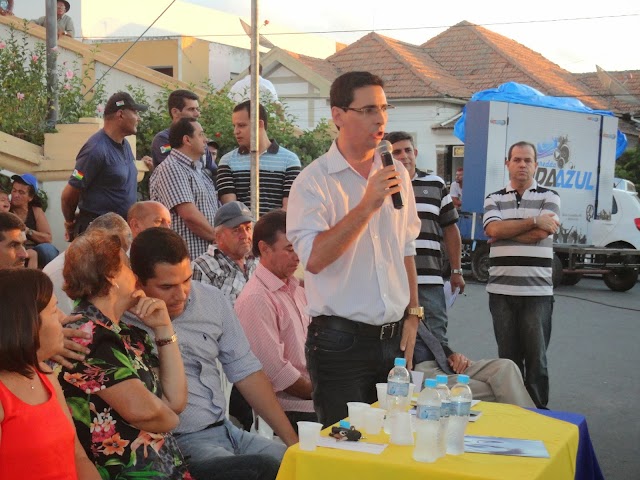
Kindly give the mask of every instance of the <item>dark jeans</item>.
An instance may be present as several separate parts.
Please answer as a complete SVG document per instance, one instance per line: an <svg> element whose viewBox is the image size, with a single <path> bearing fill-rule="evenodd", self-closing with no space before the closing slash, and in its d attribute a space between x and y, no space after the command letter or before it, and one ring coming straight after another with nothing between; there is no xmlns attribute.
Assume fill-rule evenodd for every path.
<svg viewBox="0 0 640 480"><path fill-rule="evenodd" d="M315 412L305 412L289 411L285 411L285 414L289 420L296 434L298 434L298 427L297 422L302 421L317 422L318 420L317 416Z"/></svg>
<svg viewBox="0 0 640 480"><path fill-rule="evenodd" d="M279 469L279 462L267 455L256 454L254 455L242 455L223 457L217 457L204 464L199 464L189 465L187 460L189 471L196 480L275 480Z"/></svg>
<svg viewBox="0 0 640 480"><path fill-rule="evenodd" d="M42 243L29 247L37 252L38 256L38 268L41 269L59 255L59 251L57 249L53 244L49 243Z"/></svg>
<svg viewBox="0 0 640 480"><path fill-rule="evenodd" d="M519 368L523 376L525 385L532 399L538 408L547 406L549 394L549 382L546 353L550 340L552 324L552 316L554 300L553 296L511 296L490 293L489 305L493 320L494 331L498 347L499 357L512 360Z"/></svg>
<svg viewBox="0 0 640 480"><path fill-rule="evenodd" d="M312 383L314 407L320 423L327 427L348 416L347 402L354 401L372 403L377 402L376 383L386 382L390 370L393 366L394 358L403 355L400 350L401 332L393 338L385 340L348 333L320 326L312 321L309 327L305 350L308 369Z"/></svg>

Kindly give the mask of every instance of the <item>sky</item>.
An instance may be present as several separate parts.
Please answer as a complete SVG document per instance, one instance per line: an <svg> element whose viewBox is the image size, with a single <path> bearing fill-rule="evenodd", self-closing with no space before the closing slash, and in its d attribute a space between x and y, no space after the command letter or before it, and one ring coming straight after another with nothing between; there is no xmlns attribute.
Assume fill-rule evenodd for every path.
<svg viewBox="0 0 640 480"><path fill-rule="evenodd" d="M260 21L268 20L290 26L293 31L317 32L345 43L351 43L371 31L414 44L421 44L462 20L477 24L517 41L570 71L577 72L595 71L596 64L608 71L640 69L640 57L638 53L638 37L640 30L640 0L615 0L607 2L585 2L554 0L538 0L526 3L491 0L463 0L436 2L425 0L322 0L315 2L307 0L258 0ZM249 18L251 14L251 0L182 0ZM266 35L277 33L265 25L259 33ZM272 40L277 42L277 36L273 35Z"/></svg>

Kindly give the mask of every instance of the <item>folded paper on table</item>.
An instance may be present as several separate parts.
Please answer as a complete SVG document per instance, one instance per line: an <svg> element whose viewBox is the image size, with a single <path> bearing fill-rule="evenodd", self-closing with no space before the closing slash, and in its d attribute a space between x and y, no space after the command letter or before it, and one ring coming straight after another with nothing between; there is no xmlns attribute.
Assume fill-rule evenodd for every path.
<svg viewBox="0 0 640 480"><path fill-rule="evenodd" d="M489 436L464 436L465 453L476 453L500 455L528 457L545 458L550 458L549 454L543 442L539 440L530 440Z"/></svg>
<svg viewBox="0 0 640 480"><path fill-rule="evenodd" d="M387 444L378 444L358 441L358 442L345 441L323 436L319 439L318 446L321 447L331 448L359 452L380 455L387 446Z"/></svg>

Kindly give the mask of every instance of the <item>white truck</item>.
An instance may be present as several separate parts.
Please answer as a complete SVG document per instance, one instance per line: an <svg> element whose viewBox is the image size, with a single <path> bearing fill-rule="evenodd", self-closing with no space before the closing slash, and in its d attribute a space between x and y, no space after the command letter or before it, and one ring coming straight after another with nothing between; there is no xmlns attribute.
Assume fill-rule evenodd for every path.
<svg viewBox="0 0 640 480"><path fill-rule="evenodd" d="M509 146L523 139L537 146L538 166L535 177L539 185L555 190L561 197L561 224L558 232L554 237L554 284L576 284L584 274L600 274L609 288L616 291L627 291L637 283L640 264L640 204L637 193L613 189L617 139L617 118L598 112L578 112L500 101L472 101L466 105L464 133L465 138L464 179L460 227L464 243L468 246L472 272L477 281L488 280L489 248L482 226L483 205L485 196L504 187L509 180L505 162Z"/></svg>

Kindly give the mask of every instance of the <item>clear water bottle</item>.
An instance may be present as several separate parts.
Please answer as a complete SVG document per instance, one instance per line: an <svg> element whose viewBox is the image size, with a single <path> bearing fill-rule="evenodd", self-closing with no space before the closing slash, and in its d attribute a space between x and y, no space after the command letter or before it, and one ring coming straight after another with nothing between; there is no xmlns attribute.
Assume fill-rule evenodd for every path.
<svg viewBox="0 0 640 480"><path fill-rule="evenodd" d="M395 413L406 411L410 403L409 392L410 376L409 372L406 368L406 359L402 358L396 358L394 362L394 366L391 370L388 376L387 389L387 414L384 428L386 433L391 433L391 426L393 422L393 417Z"/></svg>
<svg viewBox="0 0 640 480"><path fill-rule="evenodd" d="M438 438L442 403L440 395L436 387L436 379L431 379L425 380L425 387L421 392L418 398L416 412L416 441L413 453L413 457L416 461L430 463L436 461L440 456L439 451Z"/></svg>
<svg viewBox="0 0 640 480"><path fill-rule="evenodd" d="M437 375L436 380L437 384L436 389L440 395L441 403L441 412L438 436L438 449L440 457L445 456L447 445L447 436L451 404L450 401L450 391L447 384L448 383L448 379L447 375Z"/></svg>
<svg viewBox="0 0 640 480"><path fill-rule="evenodd" d="M471 408L472 394L469 384L469 376L461 374L458 377L458 382L451 390L451 402L447 441L447 454L458 455L464 453L464 433L467 426Z"/></svg>

